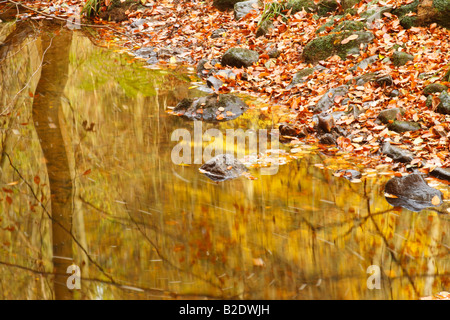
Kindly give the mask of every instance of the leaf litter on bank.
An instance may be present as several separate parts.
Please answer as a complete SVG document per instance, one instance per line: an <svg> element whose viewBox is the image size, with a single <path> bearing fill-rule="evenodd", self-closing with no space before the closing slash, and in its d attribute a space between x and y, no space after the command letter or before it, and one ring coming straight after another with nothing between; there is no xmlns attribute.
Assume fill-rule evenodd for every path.
<svg viewBox="0 0 450 320"><path fill-rule="evenodd" d="M316 31L328 18L323 17L316 20L310 12L302 11L293 14L285 12L286 20L279 16L274 19L272 28L266 36L256 38L260 14L255 9L239 21L234 20L233 11L221 12L212 7L212 0L201 2L167 0L163 1L146 1L146 7L133 11L127 11L128 19L119 23L107 22L97 18L93 21L99 25L108 25L110 29L99 29L99 43L108 44L113 43L131 53L137 48L152 47L156 50L168 48L173 54L165 61L159 59L159 63L195 65L200 59L219 59L228 49L237 45L256 51L261 55L259 61L249 68L233 68L237 76L233 79L220 78L224 83L219 92L236 92L257 96L267 103L287 109L282 119L310 133L300 141L317 144L312 108L328 90L345 84L354 78L370 72L392 76L392 88L369 81L363 85L350 86L346 96L335 99L330 112L347 112L350 103L362 113L356 116L350 115L342 117L337 123L347 129L351 138L339 137L337 147L351 158L368 168L376 168L381 163L388 163L396 171L405 172L405 166L393 163L391 158L379 154L379 142L387 139L401 147L416 153L418 160L410 165L420 167L425 172L434 166L450 167L449 147L450 127L450 116L435 112L440 101L437 95L432 95L430 108L426 106L426 97L422 94L425 86L439 80L447 70L450 59L450 31L435 25L403 29L395 15L385 14L371 30L376 38L358 55L352 55L343 60L338 56L333 56L324 61L318 61L323 71L316 71L300 83L287 90L294 74L298 71L311 66L301 59L301 53L304 46L317 36ZM407 110L395 120L420 122L420 129L399 134L376 122L379 111L395 107ZM51 4L45 1L23 1L27 5L43 11L51 5L54 16L71 17L75 11L73 7L82 5L83 1L55 1ZM383 60L391 56L397 46L403 46L401 50L413 55L415 60L399 67ZM379 58L364 70L360 68L350 70L364 59L375 55ZM266 49L269 44L274 44L280 55L276 58L269 58ZM362 1L354 6L360 14L369 7L369 1ZM398 7L411 1L405 0L392 0L381 3ZM211 38L212 33L221 28L227 31L220 37ZM359 19L358 15L341 17L338 22ZM356 34L342 40L343 45L358 38ZM132 24L142 19L147 20L136 29ZM399 92L398 96L389 96L393 88ZM225 69L219 63L210 68ZM348 105L341 104L344 99L351 99ZM420 78L418 74L429 74L428 78ZM27 17L40 15L33 11ZM70 11L64 4L70 3Z"/></svg>

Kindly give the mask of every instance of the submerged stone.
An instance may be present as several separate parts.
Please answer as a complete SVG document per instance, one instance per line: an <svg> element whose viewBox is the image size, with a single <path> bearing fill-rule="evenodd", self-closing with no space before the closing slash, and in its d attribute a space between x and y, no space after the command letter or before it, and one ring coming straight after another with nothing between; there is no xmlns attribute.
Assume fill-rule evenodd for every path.
<svg viewBox="0 0 450 320"><path fill-rule="evenodd" d="M352 169L345 169L347 170L340 169L342 170L337 170L335 175L337 175L346 179L350 181L357 179L359 179L363 176L362 175L359 171Z"/></svg>
<svg viewBox="0 0 450 320"><path fill-rule="evenodd" d="M426 208L436 206L442 204L442 192L429 186L428 185L420 174L413 173L407 176L401 177L394 177L388 181L385 187L385 195L387 202L396 207L400 206L412 211L418 212Z"/></svg>
<svg viewBox="0 0 450 320"><path fill-rule="evenodd" d="M200 167L199 171L206 175L209 178L214 181L223 181L231 179L237 178L242 175L242 173L249 171L239 160L235 159L233 155L229 154L222 154L212 158Z"/></svg>
<svg viewBox="0 0 450 320"><path fill-rule="evenodd" d="M199 120L215 122L216 121L225 121L235 119L244 113L248 108L247 104L243 102L240 98L230 94L212 94L207 96L195 99L185 98L174 108L174 112L181 116L190 120Z"/></svg>
<svg viewBox="0 0 450 320"><path fill-rule="evenodd" d="M436 167L435 169L429 172L429 175L442 180L450 181L450 169L448 169L440 167Z"/></svg>

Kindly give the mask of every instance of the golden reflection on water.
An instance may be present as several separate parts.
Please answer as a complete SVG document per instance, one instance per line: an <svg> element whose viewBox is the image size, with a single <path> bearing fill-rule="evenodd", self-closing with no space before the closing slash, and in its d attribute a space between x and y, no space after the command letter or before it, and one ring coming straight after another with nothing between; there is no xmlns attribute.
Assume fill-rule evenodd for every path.
<svg viewBox="0 0 450 320"><path fill-rule="evenodd" d="M69 52L68 78L63 92L37 92L42 95L61 95L61 104L53 119L41 120L41 125L60 131L63 142L37 134L32 107L40 77L41 56L48 46L44 36L35 33L25 39L15 39L20 53L9 53L1 65L1 104L11 109L0 117L2 138L0 209L0 299L40 299L65 298L55 290L54 266L55 234L46 211L59 210L54 204L64 187L52 185L48 178L58 174L44 157L42 150L51 147L67 159L71 181L71 232L67 238L65 252L82 269L81 289L72 296L77 299L166 299L179 298L310 299L413 299L449 289L449 218L429 209L418 213L393 208L384 200L383 187L388 178L381 175L356 184L332 175L332 171L314 166L328 161L318 154L308 154L281 167L275 176L260 175L259 169L251 169L256 180L241 178L220 183L213 182L197 171L200 165L174 165L171 160L171 150L178 142L170 140L174 129L185 128L193 133L193 123L169 114L168 109L184 97L199 95L198 91L189 89L189 78L172 70L158 71L146 69L126 56L93 46L81 33L73 33L70 46L58 50ZM254 107L241 117L228 123L203 124L203 130L215 127L223 131L228 128L271 128L274 120L269 113L260 113ZM381 290L367 288L368 267L372 265L381 267ZM57 44L62 34L54 31L50 35ZM56 74L63 74L64 67L54 63ZM10 32L3 25L1 34ZM16 95L28 82L27 89ZM48 111L59 106L47 105Z"/></svg>

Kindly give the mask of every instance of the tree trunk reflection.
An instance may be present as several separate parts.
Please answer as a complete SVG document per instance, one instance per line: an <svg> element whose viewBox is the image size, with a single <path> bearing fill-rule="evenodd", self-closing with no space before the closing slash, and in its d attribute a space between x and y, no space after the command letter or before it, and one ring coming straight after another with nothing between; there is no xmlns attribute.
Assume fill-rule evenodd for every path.
<svg viewBox="0 0 450 320"><path fill-rule="evenodd" d="M69 54L72 37L71 32L54 28L42 33L43 62L40 79L36 89L33 105L33 119L45 159L49 178L51 193L52 226L53 240L53 259L55 276L54 287L56 299L73 299L73 294L67 287L66 282L69 275L66 275L67 268L73 262L72 236L71 238L73 205L72 195L73 191L73 182L66 150L66 142L63 136L62 128L64 121L61 106L61 98L68 78L69 60ZM54 35L50 32L61 33L53 40Z"/></svg>

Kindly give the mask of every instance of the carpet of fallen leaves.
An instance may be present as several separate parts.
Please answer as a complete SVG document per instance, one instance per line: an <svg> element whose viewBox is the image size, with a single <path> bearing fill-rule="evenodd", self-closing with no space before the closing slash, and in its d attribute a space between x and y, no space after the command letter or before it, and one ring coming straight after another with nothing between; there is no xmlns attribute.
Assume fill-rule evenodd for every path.
<svg viewBox="0 0 450 320"><path fill-rule="evenodd" d="M336 122L347 129L351 137L338 137L336 147L318 146L329 155L343 154L367 168L376 168L390 163L392 171L406 172L405 165L393 162L390 158L379 153L380 141L389 137L391 143L414 152L417 156L412 165L422 166L421 170L426 172L437 166L450 167L449 146L450 131L449 116L434 112L439 100L434 97L431 109L426 106L422 88L443 76L450 60L450 31L435 24L427 27L404 29L395 15L386 12L372 31L376 39L359 55L348 56L346 60L334 56L318 63L329 70L315 73L307 77L306 81L291 88L287 88L294 74L305 67L313 67L304 62L301 56L304 46L317 36L316 30L328 20L326 16L315 21L312 15L303 11L295 14L285 13L288 17L287 22L279 16L274 22L274 28L265 37L255 37L261 12L253 11L239 21L234 20L233 11L221 12L212 6L212 1L163 0L159 1L146 1L146 8L127 12L128 20L118 23L94 19L95 24L109 26L98 31L104 43L113 43L127 49L129 53L143 47L165 48L174 53L169 60L161 60L159 64L178 63L194 66L202 58L219 59L228 48L239 46L260 52L260 60L250 68L232 69L238 76L222 80L226 83L218 91L250 94L259 97L269 106L275 105L285 107L276 120L315 132L311 109L328 89L338 87L354 77L370 72L388 73L393 79L393 86L379 87L370 82L362 86L351 86L347 96L354 104L362 106L364 102L373 102L357 119L352 115L342 117ZM377 124L375 120L380 111L392 107L403 107L406 111L400 120L416 121L421 124L421 130L401 134L388 130L386 126ZM23 1L22 3L56 16L67 18L74 14L73 6L80 8L84 1ZM395 44L407 46L405 51L415 56L414 60L401 67L394 67L392 63L383 63L382 58L392 56ZM350 68L363 59L373 55L380 55L378 61L370 65L368 69L351 71ZM317 144L317 139L313 133L305 138L291 141L292 146L302 143ZM269 44L275 45L282 54L277 58L272 60L267 54ZM397 7L412 2L411 0L388 0L379 4ZM339 104L343 98L338 96L332 111L344 111L348 108ZM355 7L360 14L367 8L369 0L359 2ZM227 29L221 38L211 38L211 33L220 28ZM347 15L334 24L347 20L358 20L358 16ZM400 96L392 98L388 95L394 88L400 92ZM34 12L25 17L38 18L49 18ZM137 27L132 24L140 19L148 20ZM430 74L422 80L417 76L422 73ZM226 69L218 63L217 68ZM245 80L240 77L245 71Z"/></svg>

